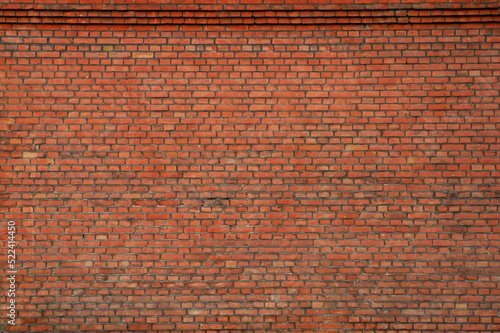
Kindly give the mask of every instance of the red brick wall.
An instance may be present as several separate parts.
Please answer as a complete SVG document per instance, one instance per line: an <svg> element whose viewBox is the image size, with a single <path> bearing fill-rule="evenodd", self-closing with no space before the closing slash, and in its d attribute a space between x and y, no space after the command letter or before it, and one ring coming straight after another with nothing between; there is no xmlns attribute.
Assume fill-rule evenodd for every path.
<svg viewBox="0 0 500 333"><path fill-rule="evenodd" d="M41 332L500 332L500 229L499 225L500 171L500 25L497 1L444 3L422 2L346 4L282 2L258 12L259 1L201 2L161 4L151 1L145 5L113 1L117 5L97 6L101 1L70 5L61 3L27 5L4 2L0 11L0 171L2 250L0 268L7 268L7 220L17 221L17 322L8 331ZM5 319L7 284L4 276L0 298Z"/></svg>

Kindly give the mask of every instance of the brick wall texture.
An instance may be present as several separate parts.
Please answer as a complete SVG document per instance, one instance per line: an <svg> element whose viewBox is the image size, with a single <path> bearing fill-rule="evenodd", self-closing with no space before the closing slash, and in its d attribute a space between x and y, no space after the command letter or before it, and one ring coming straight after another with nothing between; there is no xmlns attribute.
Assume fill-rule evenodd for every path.
<svg viewBox="0 0 500 333"><path fill-rule="evenodd" d="M6 331L42 332L500 332L500 18L498 1L343 1L117 1L2 1L0 7L0 175L2 274L7 268L7 220L17 222L17 322ZM6 318L8 283L3 273L0 298L2 318Z"/></svg>

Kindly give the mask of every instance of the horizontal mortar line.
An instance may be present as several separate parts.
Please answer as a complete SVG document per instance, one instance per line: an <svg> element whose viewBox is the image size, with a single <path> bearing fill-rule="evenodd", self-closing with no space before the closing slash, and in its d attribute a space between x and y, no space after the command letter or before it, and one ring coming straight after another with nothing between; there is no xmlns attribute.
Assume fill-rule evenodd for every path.
<svg viewBox="0 0 500 333"><path fill-rule="evenodd" d="M19 22L19 20L4 20L1 24L23 24L46 25L59 25L63 24L74 25L135 25L140 26L163 25L184 25L188 26L203 25L222 25L226 26L231 25L250 25L254 24L259 25L289 25L293 26L298 25L353 25L376 24L380 25L385 24L397 25L398 24L404 25L413 24L451 24L488 23L498 23L500 20L500 15L488 15L493 18L489 20L474 19L470 19L466 21L452 21L424 22L419 21L407 22L399 22L395 21L391 22L382 21L372 22L299 22L254 22L228 22L153 22L149 23L135 22L93 22L90 20L87 22L72 22L68 23L60 22L45 22L41 21L35 22ZM65 20L68 18L60 18Z"/></svg>
<svg viewBox="0 0 500 333"><path fill-rule="evenodd" d="M311 15L302 15L300 10L290 11L238 11L238 13L248 15L225 15L224 12L214 11L215 15L198 15L193 12L184 12L180 15L168 15L177 12L165 11L156 11L160 15L148 15L138 16L137 13L142 11L123 11L123 13L131 13L122 15L102 14L107 12L97 11L39 11L35 12L31 10L2 10L0 7L0 17L37 17L54 18L58 17L65 18L104 18L117 19L134 18L139 20L158 19L166 18L175 19L233 19L270 18L274 19L291 18L295 19L304 18L363 18L390 17L399 18L422 17L451 17L474 16L495 16L500 15L500 8L490 9L485 9L441 10L438 14L437 10L389 10L355 11L336 11L307 11ZM112 13L117 11L109 11Z"/></svg>
<svg viewBox="0 0 500 333"><path fill-rule="evenodd" d="M387 3L387 8L376 4L361 5L351 4L300 4L301 8L294 4L245 5L237 5L239 8L228 8L223 4L218 7L211 5L191 5L193 6L178 4L151 4L125 5L107 6L104 4L49 4L24 3L0 4L0 10L11 11L48 11L61 12L68 11L75 12L79 11L90 12L165 12L183 13L186 12L192 13L207 12L231 13L238 12L353 12L382 12L425 11L463 11L500 10L499 4L491 1L475 1L465 5L458 3L449 5L442 3L433 8L427 8L421 4L396 3L392 4Z"/></svg>
<svg viewBox="0 0 500 333"><path fill-rule="evenodd" d="M55 18L74 19L83 18L88 19L92 18L113 19L125 19L132 18L138 20L150 20L171 19L180 20L184 19L191 20L196 20L203 19L207 20L218 19L222 20L243 19L241 20L250 19L307 19L344 18L348 19L369 18L421 18L440 17L444 18L451 17L469 17L496 16L500 15L500 10L471 10L461 10L458 13L454 11L449 13L431 13L419 14L417 10L415 14L406 12L402 15L398 14L393 11L385 11L378 13L370 12L371 15L362 15L362 12L356 13L361 15L355 15L346 10L346 15L340 15L333 13L321 11L321 15L295 15L288 12L280 12L287 14L281 15L265 15L265 11L263 15L259 15L254 11L250 11L251 15L241 15L243 16L229 15L199 16L195 15L160 15L156 16L118 15L100 15L97 12L93 15L88 12L82 12L83 15L78 15L73 11L69 11L72 15L64 15L62 11L49 12L37 15L31 11L16 11L0 10L0 17L20 17L43 18Z"/></svg>
<svg viewBox="0 0 500 333"><path fill-rule="evenodd" d="M199 18L210 19L219 18L230 19L239 18L243 19L254 18L273 18L277 19L286 18L342 18L395 17L399 18L410 17L440 17L471 16L500 15L500 8L476 8L454 9L405 9L351 10L337 10L333 9L319 10L296 9L292 10L239 10L235 11L225 10L204 10L200 11L186 10L175 11L171 10L68 10L57 10L47 9L43 10L7 9L2 10L0 5L0 17L50 17L79 18L106 18L121 19L125 18L146 19L159 19L164 18L183 19L201 19ZM197 13L211 13L207 15L200 15ZM147 13L157 13L158 15L150 15ZM237 13L240 15L235 15L231 13ZM116 12L121 13L116 16ZM217 15L209 15L213 13ZM301 13L309 13L306 15Z"/></svg>
<svg viewBox="0 0 500 333"><path fill-rule="evenodd" d="M39 17L17 16L0 16L3 19L1 23L10 24L14 23L21 24L42 24L46 25L55 24L64 24L79 25L83 24L102 25L138 25L142 26L159 25L248 25L252 24L263 25L350 25L383 24L444 24L457 23L461 24L474 23L493 23L498 22L499 14L490 14L486 15L443 16L395 17L397 16L375 17L319 17L285 18L242 18L238 17L228 18L135 18L131 17L127 18L99 17ZM398 22L402 18L406 18L406 22ZM336 20L332 22L316 22L321 20L326 21ZM301 20L306 22L291 22L295 20ZM158 22L144 22L144 20L156 21ZM56 19L65 22L54 22ZM463 21L460 18L469 18ZM82 20L88 22L77 22ZM442 20L435 20L442 17ZM282 22L287 19L289 22ZM456 20L449 19L454 17ZM429 23L428 20L434 20ZM180 20L182 22L174 22Z"/></svg>
<svg viewBox="0 0 500 333"><path fill-rule="evenodd" d="M239 9L231 9L234 5L238 8L246 8L243 10L257 9L261 10L286 9L294 8L295 4L271 4L267 5L259 4L246 4L248 5L234 4L230 5L220 4L215 6L211 4L194 4L190 5L180 4L141 4L137 5L131 4L118 4L114 5L108 4L94 4L90 3L88 4L64 4L64 6L73 9L77 7L83 7L84 9L101 8L101 10L135 10L132 8L143 8L147 6L148 10L169 9L177 11L184 11L188 10L192 11L207 10L223 10L234 11ZM376 9L381 5L377 4L326 4L300 4L309 7L301 10L313 10L317 8L324 10L329 8L335 10L375 10L414 9L424 10L463 9L494 8L498 7L491 1L476 1L472 4L455 4L461 7L451 7L447 4L434 4L430 5L426 4L387 4L388 8ZM10 6L14 9L22 9L23 6L31 10L57 8L61 8L62 4L44 4L28 3L24 4L15 3L11 4L3 4L7 7ZM432 5L436 7L430 8L425 8ZM229 7L228 10L223 8Z"/></svg>

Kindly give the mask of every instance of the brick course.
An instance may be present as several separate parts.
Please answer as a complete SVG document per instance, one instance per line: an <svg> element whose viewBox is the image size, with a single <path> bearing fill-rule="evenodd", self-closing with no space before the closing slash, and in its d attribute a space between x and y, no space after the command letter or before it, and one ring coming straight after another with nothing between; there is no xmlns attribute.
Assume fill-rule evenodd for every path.
<svg viewBox="0 0 500 333"><path fill-rule="evenodd" d="M33 332L500 332L500 163L500 19L497 1L357 3L231 1L153 2L114 1L113 5L97 1L40 4L0 1L0 178L2 231L10 219L18 223L18 319L14 331ZM2 251L0 268L5 269L8 256ZM7 232L2 232L2 245L5 250ZM6 292L0 298L6 305Z"/></svg>

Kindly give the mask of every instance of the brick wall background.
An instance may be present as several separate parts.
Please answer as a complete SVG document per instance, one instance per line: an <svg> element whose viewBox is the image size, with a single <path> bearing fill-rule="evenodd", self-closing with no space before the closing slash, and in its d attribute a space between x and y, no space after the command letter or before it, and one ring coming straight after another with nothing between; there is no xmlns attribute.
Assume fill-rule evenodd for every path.
<svg viewBox="0 0 500 333"><path fill-rule="evenodd" d="M500 332L499 178L500 120L500 28L497 2L348 2L342 5L322 2L218 2L152 2L20 3L3 1L0 7L0 171L2 250L0 267L6 268L7 220L17 221L18 319L7 331L42 332ZM4 275L0 300L5 311L7 282Z"/></svg>

